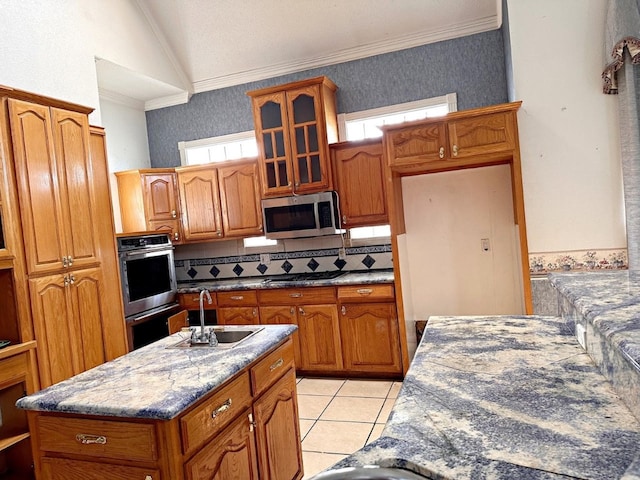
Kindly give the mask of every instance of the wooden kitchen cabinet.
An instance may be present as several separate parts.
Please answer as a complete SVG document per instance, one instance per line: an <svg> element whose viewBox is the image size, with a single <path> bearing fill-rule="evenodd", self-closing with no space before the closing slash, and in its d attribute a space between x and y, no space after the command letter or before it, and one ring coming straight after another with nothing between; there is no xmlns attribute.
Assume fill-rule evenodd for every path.
<svg viewBox="0 0 640 480"><path fill-rule="evenodd" d="M384 126L388 165L397 170L424 172L446 170L468 166L474 166L479 162L486 164L485 156L489 155L510 154L516 146L517 136L514 126L514 111L492 111L490 107L470 112L453 112L442 118L428 119L397 125Z"/></svg>
<svg viewBox="0 0 640 480"><path fill-rule="evenodd" d="M298 446L300 442L300 435L296 394L296 377L294 368L290 368L285 375L254 403L254 417L256 428L257 447L260 469L260 480L296 480L303 477L302 453Z"/></svg>
<svg viewBox="0 0 640 480"><path fill-rule="evenodd" d="M316 372L338 371L343 369L340 334L338 318L335 287L306 287L297 289L293 288L280 289L258 290L258 296L261 310L273 315L275 308L264 309L268 306L277 306L282 313L280 319L284 321L287 309L295 311L295 319L293 323L298 325L300 360L296 364L301 371Z"/></svg>
<svg viewBox="0 0 640 480"><path fill-rule="evenodd" d="M255 159L227 162L217 167L224 238L237 237L260 236L263 232L262 210L260 201L261 191L258 173L258 165Z"/></svg>
<svg viewBox="0 0 640 480"><path fill-rule="evenodd" d="M331 175L328 144L337 141L337 122L335 96L337 88L327 77L319 77L253 91L247 93L252 99L254 121L259 153L260 172L262 184L262 193L264 197L289 195L293 193L307 193L330 190L333 186Z"/></svg>
<svg viewBox="0 0 640 480"><path fill-rule="evenodd" d="M18 185L27 269L29 274L45 273L73 266L81 267L99 263L94 227L98 213L93 209L95 194L93 190L87 114L60 109L25 101L10 99L9 104L11 131L13 137L15 170Z"/></svg>
<svg viewBox="0 0 640 480"><path fill-rule="evenodd" d="M162 169L158 168L115 172L118 186L123 233L146 231L168 232L174 244L182 242L180 211L176 174L174 169Z"/></svg>
<svg viewBox="0 0 640 480"><path fill-rule="evenodd" d="M176 169L177 174L184 236L185 241L199 241L260 235L263 230L259 183L256 160L250 159L191 167L181 167Z"/></svg>
<svg viewBox="0 0 640 480"><path fill-rule="evenodd" d="M344 228L388 224L389 220L387 205L385 168L381 138L372 141L358 142L347 142L337 143L330 146L335 188L338 193L342 225Z"/></svg>
<svg viewBox="0 0 640 480"><path fill-rule="evenodd" d="M217 318L218 324L225 325L254 325L259 323L259 315L256 292L251 290L243 290L239 291L217 292L216 296L218 301Z"/></svg>
<svg viewBox="0 0 640 480"><path fill-rule="evenodd" d="M100 268L91 268L29 279L33 312L33 318L36 329L40 334L38 346L38 354L41 365L40 372L42 384L47 386L58 382L103 363L107 360L104 344L102 319L104 315L104 285Z"/></svg>
<svg viewBox="0 0 640 480"><path fill-rule="evenodd" d="M260 305L259 310L260 324L285 324L298 325L297 314L297 310L295 306L291 305ZM294 350L295 365L300 369L302 364L302 359L299 335L298 331L293 333L292 338Z"/></svg>

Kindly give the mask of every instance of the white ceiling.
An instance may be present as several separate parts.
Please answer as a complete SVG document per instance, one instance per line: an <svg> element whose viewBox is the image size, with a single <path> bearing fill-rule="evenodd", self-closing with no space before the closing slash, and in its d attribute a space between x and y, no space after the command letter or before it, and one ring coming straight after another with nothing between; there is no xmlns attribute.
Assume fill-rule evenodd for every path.
<svg viewBox="0 0 640 480"><path fill-rule="evenodd" d="M168 53L181 75L189 84L182 93L173 87L105 62L97 61L101 89L143 102L147 110L187 100L189 93L196 93L403 49L495 29L501 25L500 0L135 0L156 33L158 40Z"/></svg>

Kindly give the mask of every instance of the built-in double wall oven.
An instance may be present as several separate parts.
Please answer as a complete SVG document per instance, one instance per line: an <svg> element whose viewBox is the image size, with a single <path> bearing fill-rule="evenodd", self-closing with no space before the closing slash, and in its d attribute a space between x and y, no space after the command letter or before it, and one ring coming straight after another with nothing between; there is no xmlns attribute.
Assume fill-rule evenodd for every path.
<svg viewBox="0 0 640 480"><path fill-rule="evenodd" d="M117 240L122 294L130 349L138 348L167 335L166 317L179 309L176 301L177 289L174 261L174 248L168 234L151 233L136 235L118 236Z"/></svg>

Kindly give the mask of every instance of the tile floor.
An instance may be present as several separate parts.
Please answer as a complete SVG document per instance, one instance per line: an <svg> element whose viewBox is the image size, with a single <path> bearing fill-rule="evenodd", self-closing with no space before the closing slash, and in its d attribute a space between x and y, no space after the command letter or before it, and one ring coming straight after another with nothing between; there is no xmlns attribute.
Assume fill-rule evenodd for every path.
<svg viewBox="0 0 640 480"><path fill-rule="evenodd" d="M397 381L346 379L322 379L305 377L298 379L297 388L299 413L305 475L302 479L308 479L379 437L397 396L401 383Z"/></svg>

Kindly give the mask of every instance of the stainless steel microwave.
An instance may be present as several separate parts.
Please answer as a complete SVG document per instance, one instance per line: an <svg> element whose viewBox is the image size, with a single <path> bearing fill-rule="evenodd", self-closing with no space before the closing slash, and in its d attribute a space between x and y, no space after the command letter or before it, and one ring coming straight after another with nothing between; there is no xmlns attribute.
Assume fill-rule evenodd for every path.
<svg viewBox="0 0 640 480"><path fill-rule="evenodd" d="M344 233L340 228L340 217L337 193L333 191L314 194L310 194L262 200L263 222L266 237L272 239L309 237Z"/></svg>

